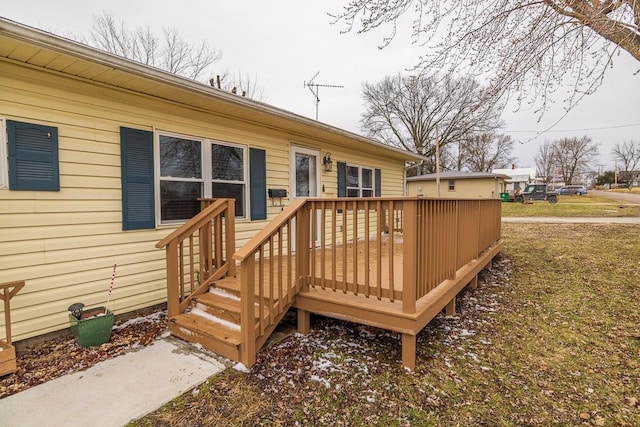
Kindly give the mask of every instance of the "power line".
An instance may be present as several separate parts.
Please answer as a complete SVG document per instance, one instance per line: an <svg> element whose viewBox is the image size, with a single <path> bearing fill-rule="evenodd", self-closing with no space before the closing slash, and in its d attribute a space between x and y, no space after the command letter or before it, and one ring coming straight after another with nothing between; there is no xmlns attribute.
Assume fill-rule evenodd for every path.
<svg viewBox="0 0 640 427"><path fill-rule="evenodd" d="M557 133L562 132L576 132L598 130L602 130L622 128L640 126L640 122L636 124L628 124L622 125L608 126L589 128L566 129L558 130L549 129L545 130L501 130L501 132L508 133L548 133L553 132Z"/></svg>

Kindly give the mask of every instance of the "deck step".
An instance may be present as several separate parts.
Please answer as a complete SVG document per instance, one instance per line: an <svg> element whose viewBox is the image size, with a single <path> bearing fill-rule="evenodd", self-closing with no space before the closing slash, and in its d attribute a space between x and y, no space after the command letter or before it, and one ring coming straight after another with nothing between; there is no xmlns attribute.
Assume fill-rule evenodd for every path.
<svg viewBox="0 0 640 427"><path fill-rule="evenodd" d="M239 297L240 295L240 291L241 287L240 283L240 279L236 277L225 277L215 281L213 285L217 288L222 289Z"/></svg>
<svg viewBox="0 0 640 427"><path fill-rule="evenodd" d="M235 361L239 361L240 355L239 351L241 340L240 330L222 323L215 322L205 317L190 312L178 315L170 319L168 323L170 333L175 336L190 342L200 344L206 349L221 355Z"/></svg>
<svg viewBox="0 0 640 427"><path fill-rule="evenodd" d="M241 305L241 301L236 298L231 298L215 293L204 293L194 297L194 302L200 306L200 308L213 315L238 324L240 323ZM255 319L258 319L260 311L258 306L256 305L254 312Z"/></svg>

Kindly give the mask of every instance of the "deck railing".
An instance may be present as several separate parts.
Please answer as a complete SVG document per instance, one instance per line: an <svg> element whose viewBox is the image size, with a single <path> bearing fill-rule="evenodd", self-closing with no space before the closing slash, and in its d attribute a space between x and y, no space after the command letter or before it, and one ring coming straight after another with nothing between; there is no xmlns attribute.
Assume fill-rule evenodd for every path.
<svg viewBox="0 0 640 427"><path fill-rule="evenodd" d="M295 200L239 250L232 257L240 263L241 297L241 333L242 337L241 360L246 366L252 366L255 362L256 350L267 339L269 334L291 305L296 294L300 290L305 266L300 264L302 258L296 256L294 247L309 247L308 211L302 208L307 204L304 199ZM255 307L258 307L258 319L255 318ZM298 228L295 224L303 224Z"/></svg>
<svg viewBox="0 0 640 427"><path fill-rule="evenodd" d="M166 248L167 284L167 310L169 318L182 312L189 306L191 300L194 296L207 291L210 284L226 275L235 276L235 262L231 259L235 249L235 199L207 199L201 201L202 207L201 212L156 244L156 248Z"/></svg>
<svg viewBox="0 0 640 427"><path fill-rule="evenodd" d="M392 302L401 301L403 313L415 313L417 301L447 279L454 279L459 269L475 259L483 252L500 240L500 200L458 200L411 198L324 198L294 201L241 249L233 255L241 264L241 278L243 363L250 367L255 360L256 346L260 345L292 302L296 294L313 288L369 297ZM254 315L254 306L260 307L260 314L256 322Z"/></svg>

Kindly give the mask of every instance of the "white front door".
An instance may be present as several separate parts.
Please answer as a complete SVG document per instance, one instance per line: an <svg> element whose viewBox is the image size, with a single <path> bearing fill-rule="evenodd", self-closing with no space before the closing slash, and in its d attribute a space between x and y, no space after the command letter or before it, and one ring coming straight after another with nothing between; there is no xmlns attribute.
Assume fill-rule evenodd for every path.
<svg viewBox="0 0 640 427"><path fill-rule="evenodd" d="M291 164L290 168L291 174L290 180L291 184L291 199L300 198L317 197L320 193L320 179L319 175L320 167L320 151L299 147L291 146ZM295 221L293 222L292 237L293 246L295 249ZM317 240L314 236L310 236L312 242ZM318 218L318 227L319 223L320 218Z"/></svg>
<svg viewBox="0 0 640 427"><path fill-rule="evenodd" d="M320 152L316 150L292 146L291 151L291 179L292 187L291 198L310 197L317 197L319 193L319 178Z"/></svg>

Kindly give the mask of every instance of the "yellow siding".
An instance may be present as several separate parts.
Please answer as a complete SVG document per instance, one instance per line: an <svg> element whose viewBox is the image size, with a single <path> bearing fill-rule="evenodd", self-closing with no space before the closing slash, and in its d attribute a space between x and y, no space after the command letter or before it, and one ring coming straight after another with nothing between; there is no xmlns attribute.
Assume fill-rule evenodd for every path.
<svg viewBox="0 0 640 427"><path fill-rule="evenodd" d="M122 231L121 212L120 151L120 126L149 130L158 130L235 143L266 150L267 168L267 188L285 188L290 193L290 147L296 145L332 153L334 164L332 173L320 171L320 186L324 185L323 197L335 197L337 193L336 162L341 161L382 170L382 196L403 196L403 162L368 154L364 144L347 148L307 137L260 126L161 100L6 62L0 62L0 119L17 120L58 127L61 190L57 192L0 190L0 282L26 280L26 286L12 301L13 339L19 340L68 327L67 307L74 301L96 306L105 304L113 264L117 262L117 272L110 307L119 314L166 301L165 251L155 249L155 243L172 231L173 227L161 226L154 230ZM238 248L269 221L239 220L236 224ZM268 220L283 209L267 201ZM0 331L4 330L4 316L0 316ZM96 66L95 72L100 73L104 67Z"/></svg>
<svg viewBox="0 0 640 427"><path fill-rule="evenodd" d="M466 198L499 198L499 193L503 191L504 183L503 179L499 179L489 178L485 179L481 178L467 179L455 179L455 191L449 191L449 178L440 180L440 197L453 199ZM407 195L412 196L437 197L436 181L430 180L428 181L409 181L407 184Z"/></svg>

